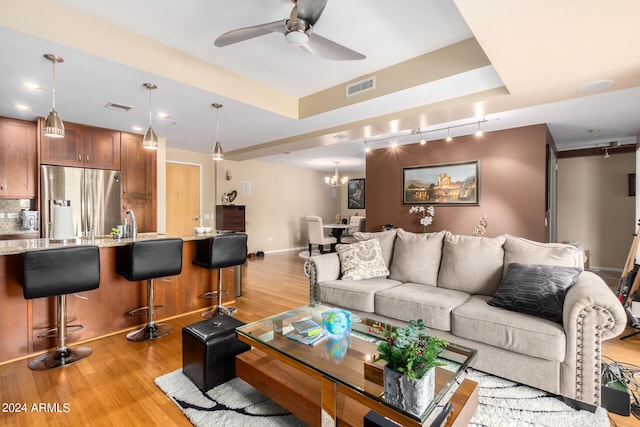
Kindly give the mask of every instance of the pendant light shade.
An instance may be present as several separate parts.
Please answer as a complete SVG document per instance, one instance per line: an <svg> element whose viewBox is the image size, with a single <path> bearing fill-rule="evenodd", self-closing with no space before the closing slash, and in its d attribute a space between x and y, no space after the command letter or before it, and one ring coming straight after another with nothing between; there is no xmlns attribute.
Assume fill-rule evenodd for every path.
<svg viewBox="0 0 640 427"><path fill-rule="evenodd" d="M330 186L335 187L341 186L347 183L349 177L345 176L340 176L338 169L338 165L339 163L338 161L334 161L335 165L334 175L325 177L325 183Z"/></svg>
<svg viewBox="0 0 640 427"><path fill-rule="evenodd" d="M211 105L216 109L216 141L212 150L211 158L214 160L223 160L224 154L221 144L219 141L219 109L224 106L221 104L215 103Z"/></svg>
<svg viewBox="0 0 640 427"><path fill-rule="evenodd" d="M149 126L143 137L143 147L146 149L158 149L158 138L155 132L152 127L151 99L151 91L157 89L157 85L150 83L144 83L143 85L148 89L149 95L148 110L149 108Z"/></svg>
<svg viewBox="0 0 640 427"><path fill-rule="evenodd" d="M52 108L47 117L45 118L43 132L44 136L56 138L62 138L65 134L64 125L55 108L55 64L64 62L64 59L58 56L51 54L45 54L44 57L52 63Z"/></svg>

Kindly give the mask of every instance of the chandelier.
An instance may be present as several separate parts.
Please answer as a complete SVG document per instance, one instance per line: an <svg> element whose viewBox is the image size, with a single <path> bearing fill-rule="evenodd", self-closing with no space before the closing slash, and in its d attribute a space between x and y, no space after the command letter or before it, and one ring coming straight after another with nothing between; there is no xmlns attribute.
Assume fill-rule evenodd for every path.
<svg viewBox="0 0 640 427"><path fill-rule="evenodd" d="M329 176L325 177L325 183L330 186L335 187L341 186L347 183L349 177L345 176L341 176L339 172L338 167L339 161L334 161L335 165L336 165L335 168L333 176Z"/></svg>

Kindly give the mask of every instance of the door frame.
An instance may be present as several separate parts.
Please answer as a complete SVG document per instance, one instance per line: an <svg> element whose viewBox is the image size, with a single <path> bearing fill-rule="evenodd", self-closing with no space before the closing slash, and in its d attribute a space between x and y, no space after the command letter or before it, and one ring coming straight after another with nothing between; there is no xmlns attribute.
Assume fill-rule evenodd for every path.
<svg viewBox="0 0 640 427"><path fill-rule="evenodd" d="M165 164L174 164L192 166L197 166L199 173L199 213L198 213L200 220L200 224L202 224L203 218L202 214L203 206L203 199L202 195L203 191L203 173L202 169L203 165L201 163L185 162L181 161L167 160ZM165 187L165 199L168 203L168 198L166 194L166 185ZM167 174L165 166L165 179ZM165 228L166 230L166 223Z"/></svg>

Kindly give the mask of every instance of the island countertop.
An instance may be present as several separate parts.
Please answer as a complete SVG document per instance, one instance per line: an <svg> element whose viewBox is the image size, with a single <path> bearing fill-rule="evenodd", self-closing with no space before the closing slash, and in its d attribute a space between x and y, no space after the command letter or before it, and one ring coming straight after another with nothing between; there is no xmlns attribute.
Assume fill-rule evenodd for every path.
<svg viewBox="0 0 640 427"><path fill-rule="evenodd" d="M56 346L54 338L38 338L40 334L56 324L57 312L51 298L26 299L23 294L23 256L26 252L81 245L94 245L100 247L100 283L99 288L81 293L81 298L69 298L67 304L70 315L85 327L71 336L70 342L88 340L140 327L147 318L127 315L130 310L146 305L145 281L130 281L118 274L116 256L118 247L124 247L136 241L167 238L180 238L184 241L182 253L182 270L179 275L163 278L156 286L157 301L164 305L164 310L156 314L156 321L210 308L214 300L201 297L217 287L219 273L223 275L223 304L233 304L236 288L241 289L242 275L242 266L225 268L221 271L203 268L193 264L197 251L197 242L216 236L216 232L201 234L191 233L173 234L139 233L136 239L130 238L114 239L110 236L99 236L94 239L73 239L63 242L56 242L43 238L0 241L0 324L0 363L38 353Z"/></svg>
<svg viewBox="0 0 640 427"><path fill-rule="evenodd" d="M155 233L139 233L136 238L125 238L115 239L110 236L99 236L93 239L87 238L79 238L67 240L63 242L55 241L45 238L10 240L0 241L0 256L22 254L28 251L47 249L70 246L87 245L93 245L101 248L123 246L136 241L166 238L180 238L185 241L200 240L209 238L216 233L187 233L170 235Z"/></svg>

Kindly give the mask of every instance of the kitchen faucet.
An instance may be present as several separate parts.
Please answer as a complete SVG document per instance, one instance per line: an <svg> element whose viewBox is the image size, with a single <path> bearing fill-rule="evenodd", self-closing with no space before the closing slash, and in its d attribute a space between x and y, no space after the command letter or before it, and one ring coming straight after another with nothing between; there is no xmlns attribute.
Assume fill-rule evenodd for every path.
<svg viewBox="0 0 640 427"><path fill-rule="evenodd" d="M125 213L125 236L123 237L134 238L134 240L137 236L137 226L135 216L133 210L127 210Z"/></svg>

